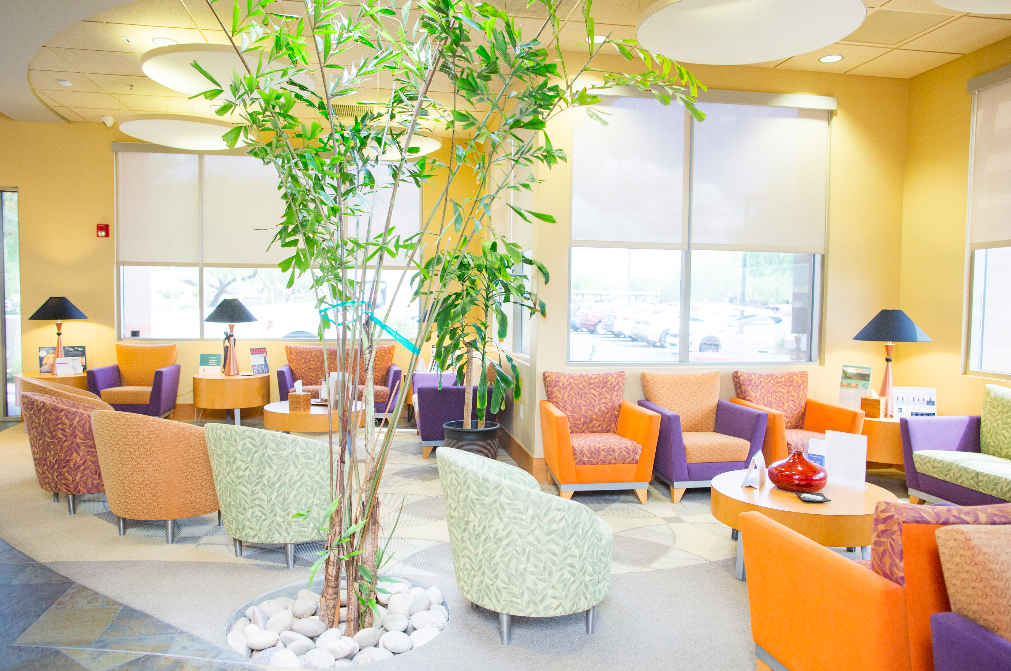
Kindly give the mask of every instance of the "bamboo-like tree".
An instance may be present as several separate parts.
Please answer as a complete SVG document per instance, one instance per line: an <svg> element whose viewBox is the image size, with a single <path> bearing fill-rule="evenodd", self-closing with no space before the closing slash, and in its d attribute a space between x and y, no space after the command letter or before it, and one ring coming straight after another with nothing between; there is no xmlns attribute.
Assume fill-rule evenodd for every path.
<svg viewBox="0 0 1011 671"><path fill-rule="evenodd" d="M342 601L348 606L348 636L372 622L384 553L379 544L379 484L420 349L447 294L458 266L451 263L424 265L432 257L461 258L458 252L485 235L494 202L512 189L529 189L537 182L530 169L539 164L549 168L566 158L543 132L549 119L566 109L585 106L592 117L600 89L621 86L652 93L663 105L678 101L701 119L693 101L700 83L680 65L639 48L633 41L595 41L589 0L583 0L582 20L587 30L588 52L573 71L562 58L557 0L533 0L545 16L536 34L523 34L513 18L489 3L463 0L363 0L359 5L332 0L306 0L298 13L279 12L272 0L205 0L231 10L216 14L245 66L221 83L194 63L210 81L204 97L218 101L217 113L237 121L224 140L275 168L286 209L273 240L291 254L279 264L290 286L308 276L320 314L319 336L326 350L329 329L343 356L336 364L338 383L330 398L332 420L329 433L332 506L307 515L321 520L326 547L313 569L324 568L323 615L333 624ZM373 418L373 357L390 315L374 311L384 266L397 256L419 271L421 325L413 343L396 334L413 352L388 423L377 431ZM438 174L444 182L424 214L420 233L405 236L393 228L393 203L401 184L422 185ZM423 129L440 132L449 142L449 161L417 156L411 140ZM638 74L613 73L591 68L592 59L609 43L628 61L642 61ZM364 371L365 436L361 444L352 415L359 397L357 380ZM477 179L477 191L465 198L451 198L451 185L463 174ZM351 119L339 115L336 105L352 104L380 89L380 102L361 106ZM552 222L552 216L514 207L524 218ZM592 70L598 83L577 87L575 79ZM431 91L436 77L450 85L449 95ZM391 307L398 291L413 291L401 280L386 298ZM389 207L376 208L377 195L384 190Z"/></svg>

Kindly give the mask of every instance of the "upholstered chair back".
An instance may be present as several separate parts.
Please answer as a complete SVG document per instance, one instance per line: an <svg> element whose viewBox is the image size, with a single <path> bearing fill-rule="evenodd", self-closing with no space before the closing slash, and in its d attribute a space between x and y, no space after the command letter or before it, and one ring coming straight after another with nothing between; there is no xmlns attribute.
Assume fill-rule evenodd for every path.
<svg viewBox="0 0 1011 671"><path fill-rule="evenodd" d="M330 504L328 488L329 474L329 454L326 442L260 429L215 423L205 426L206 441L226 533L232 538L255 543L293 543L320 539L324 515ZM310 519L292 519L294 513L310 511Z"/></svg>
<svg viewBox="0 0 1011 671"><path fill-rule="evenodd" d="M567 416L570 433L576 434L587 433L616 433L625 383L625 371L595 374L572 374L553 372L543 372L546 399Z"/></svg>
<svg viewBox="0 0 1011 671"><path fill-rule="evenodd" d="M128 343L116 343L117 362L120 372L121 386L131 386L150 387L154 384L155 371L173 365L177 357L178 345L173 344L163 345L152 345Z"/></svg>
<svg viewBox="0 0 1011 671"><path fill-rule="evenodd" d="M1011 459L1011 388L989 384L984 386L984 391L981 415L980 436L980 450L982 454L999 457L1006 459Z"/></svg>
<svg viewBox="0 0 1011 671"><path fill-rule="evenodd" d="M112 406L104 402L96 395L88 391L43 380L28 378L21 378L21 393L32 393L69 400L86 405L94 409L113 410Z"/></svg>
<svg viewBox="0 0 1011 671"><path fill-rule="evenodd" d="M720 380L718 371L694 373L659 373L645 372L641 373L641 383L644 396L646 400L679 415L682 432L714 432L719 395Z"/></svg>
<svg viewBox="0 0 1011 671"><path fill-rule="evenodd" d="M415 372L412 378L413 387L416 389L424 387L438 387L441 376L441 383L443 387L452 386L456 386L456 372L450 372L436 373L432 372Z"/></svg>
<svg viewBox="0 0 1011 671"><path fill-rule="evenodd" d="M806 371L783 373L759 373L740 371L734 371L733 376L736 398L782 412L784 416L786 429L803 429L807 399L808 375Z"/></svg>
<svg viewBox="0 0 1011 671"><path fill-rule="evenodd" d="M91 415L93 407L73 400L24 391L21 396L21 407L38 481L41 488L50 492L74 495L103 492L104 486L92 432Z"/></svg>
<svg viewBox="0 0 1011 671"><path fill-rule="evenodd" d="M292 370L293 378L311 386L318 385L325 378L323 350L322 346L296 346L290 345L285 348L288 363ZM378 346L375 353L373 382L374 386L385 386L389 370L392 364L395 351L395 345ZM340 355L340 347L327 347L327 361L330 372L337 372L342 364L345 371L350 371L355 363L349 347L342 363L339 359ZM360 359L357 363L358 378L360 386L365 383L366 372L364 363Z"/></svg>

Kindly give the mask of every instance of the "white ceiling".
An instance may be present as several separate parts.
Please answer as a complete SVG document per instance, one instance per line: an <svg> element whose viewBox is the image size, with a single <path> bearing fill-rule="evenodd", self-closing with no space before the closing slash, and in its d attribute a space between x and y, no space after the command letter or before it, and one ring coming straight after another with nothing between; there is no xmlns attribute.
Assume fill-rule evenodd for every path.
<svg viewBox="0 0 1011 671"><path fill-rule="evenodd" d="M41 101L67 121L98 121L102 115L119 117L145 112L213 115L207 102L189 99L146 78L140 70L140 55L157 45L150 40L164 36L182 43L227 43L226 35L204 0L140 0L81 19L66 11L63 23L34 21L57 28L43 37L37 29L32 34L40 46L27 66L9 58L0 61L0 75L27 71L29 85ZM928 0L865 0L869 14L862 27L842 41L817 51L755 66L762 67L905 78L911 77L1011 35L1011 15L997 17L967 14L945 9ZM609 34L619 38L634 38L638 17L653 0L595 0L593 8L597 34ZM0 0L0 9L7 15L8 5L20 8L20 14L32 14L25 8L49 5L61 8L120 4L114 0L36 0L32 4L17 0ZM526 0L496 0L517 16L526 35L539 29L535 8L526 7ZM585 50L585 34L576 22L563 26L561 41L565 50ZM29 114L29 106L8 104L6 92L0 98L0 111L13 118L43 120ZM844 56L840 62L825 64L817 59L830 53ZM304 3L284 1L289 11L300 12ZM217 11L230 12L231 2L220 2ZM562 2L563 16L575 0ZM390 85L379 82L376 95ZM70 87L59 84L59 79L72 83ZM54 35L61 25L66 28Z"/></svg>

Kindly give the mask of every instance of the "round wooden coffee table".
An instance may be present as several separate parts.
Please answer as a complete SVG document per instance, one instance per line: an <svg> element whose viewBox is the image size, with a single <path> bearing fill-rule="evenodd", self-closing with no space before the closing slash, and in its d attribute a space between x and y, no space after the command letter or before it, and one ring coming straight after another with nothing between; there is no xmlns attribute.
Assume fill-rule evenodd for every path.
<svg viewBox="0 0 1011 671"><path fill-rule="evenodd" d="M327 406L311 405L309 412L290 412L288 401L281 401L268 404L264 406L263 420L265 429L297 433L328 433L329 427ZM355 402L353 412L360 426L364 415L364 402ZM334 431L338 429L339 423L338 414L334 413L332 424Z"/></svg>
<svg viewBox="0 0 1011 671"><path fill-rule="evenodd" d="M761 489L741 486L746 470L725 472L713 478L711 493L711 513L721 522L734 529L738 541L737 560L737 577L744 580L744 559L739 528L739 515L744 512L757 511L821 545L829 547L862 547L864 558L868 558L874 509L879 501L898 501L897 497L881 487L868 483L863 491L829 484L822 491L831 501L827 503L804 503L794 493L776 488L769 479Z"/></svg>

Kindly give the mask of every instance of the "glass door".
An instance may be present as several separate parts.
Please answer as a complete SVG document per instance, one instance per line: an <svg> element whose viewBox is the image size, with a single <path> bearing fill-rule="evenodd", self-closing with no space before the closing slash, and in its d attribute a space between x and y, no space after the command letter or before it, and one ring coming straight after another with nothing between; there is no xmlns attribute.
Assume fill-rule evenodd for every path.
<svg viewBox="0 0 1011 671"><path fill-rule="evenodd" d="M15 405L15 376L22 373L20 272L19 261L18 213L18 194L16 190L0 190L0 198L2 202L0 209L0 232L3 244L2 275L0 275L0 287L3 297L2 309L3 317L0 321L0 349L3 353L6 375L6 393L3 399L3 417L20 417L20 408Z"/></svg>

